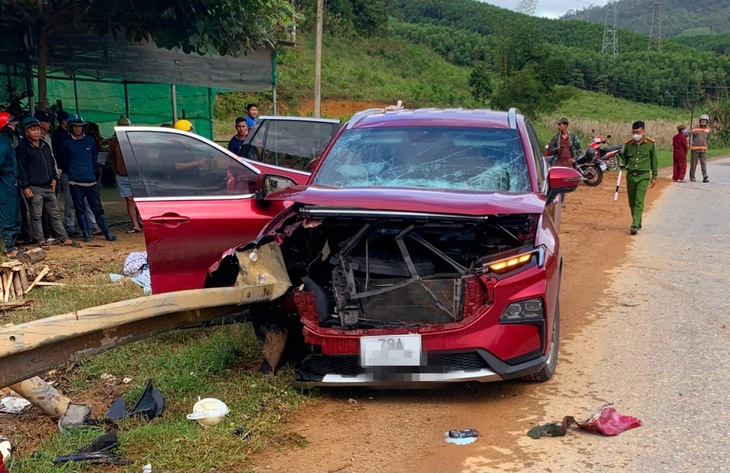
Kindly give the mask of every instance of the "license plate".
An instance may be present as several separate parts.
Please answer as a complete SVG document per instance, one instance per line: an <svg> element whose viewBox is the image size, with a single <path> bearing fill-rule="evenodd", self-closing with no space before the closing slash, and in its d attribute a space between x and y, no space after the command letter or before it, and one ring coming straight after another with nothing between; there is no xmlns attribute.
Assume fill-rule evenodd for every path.
<svg viewBox="0 0 730 473"><path fill-rule="evenodd" d="M360 340L360 359L362 367L385 366L419 366L421 362L421 335L417 334L407 334L409 335L385 336L363 336Z"/></svg>
<svg viewBox="0 0 730 473"><path fill-rule="evenodd" d="M607 169L607 164L605 162L601 161L599 164L599 168L600 167L602 171L606 171Z"/></svg>

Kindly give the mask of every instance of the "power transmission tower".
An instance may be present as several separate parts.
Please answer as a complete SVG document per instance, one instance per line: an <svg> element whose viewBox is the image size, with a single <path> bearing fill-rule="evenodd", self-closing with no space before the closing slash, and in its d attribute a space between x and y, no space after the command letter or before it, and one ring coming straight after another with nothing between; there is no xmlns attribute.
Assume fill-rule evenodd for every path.
<svg viewBox="0 0 730 473"><path fill-rule="evenodd" d="M617 18L617 12L616 1L607 4L606 9L606 16L604 26L604 32L602 50L602 54L611 53L614 57L617 55L618 51ZM612 21L609 21L609 16L612 15Z"/></svg>
<svg viewBox="0 0 730 473"><path fill-rule="evenodd" d="M652 50L661 51L662 47L662 42L663 32L662 23L664 0L653 0L653 12L649 35L648 50Z"/></svg>
<svg viewBox="0 0 730 473"><path fill-rule="evenodd" d="M537 3L538 0L519 0L517 6L516 11L531 16L535 14Z"/></svg>

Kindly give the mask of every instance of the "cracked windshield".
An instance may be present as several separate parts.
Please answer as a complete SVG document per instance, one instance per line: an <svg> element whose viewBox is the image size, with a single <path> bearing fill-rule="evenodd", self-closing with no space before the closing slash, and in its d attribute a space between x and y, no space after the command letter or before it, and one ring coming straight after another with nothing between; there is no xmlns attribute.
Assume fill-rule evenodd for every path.
<svg viewBox="0 0 730 473"><path fill-rule="evenodd" d="M516 193L529 192L526 159L517 130L509 129L488 129L440 127L388 128L347 130L335 144L314 180L314 184L339 187L402 187L481 191L503 191Z"/></svg>

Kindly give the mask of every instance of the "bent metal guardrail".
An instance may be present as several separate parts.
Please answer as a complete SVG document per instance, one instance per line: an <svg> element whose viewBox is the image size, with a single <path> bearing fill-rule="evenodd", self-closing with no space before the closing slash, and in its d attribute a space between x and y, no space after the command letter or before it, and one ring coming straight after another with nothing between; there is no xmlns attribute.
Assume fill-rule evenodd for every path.
<svg viewBox="0 0 730 473"><path fill-rule="evenodd" d="M245 319L245 307L252 303L274 300L284 294L291 285L278 244L271 243L261 247L241 252L238 259L242 262L235 285L231 287L191 290L148 296L72 312L17 325L9 324L0 327L0 388L6 387L37 375L66 362L80 360L128 343L171 330L218 324ZM250 257L253 252L257 252L256 257Z"/></svg>

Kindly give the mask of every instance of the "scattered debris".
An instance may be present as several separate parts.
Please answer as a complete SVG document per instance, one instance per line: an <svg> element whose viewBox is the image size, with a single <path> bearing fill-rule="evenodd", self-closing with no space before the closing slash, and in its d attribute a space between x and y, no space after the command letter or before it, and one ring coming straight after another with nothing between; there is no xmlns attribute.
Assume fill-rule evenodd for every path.
<svg viewBox="0 0 730 473"><path fill-rule="evenodd" d="M143 470L142 468L142 473L152 473L152 465L148 463L149 464L144 465Z"/></svg>
<svg viewBox="0 0 730 473"><path fill-rule="evenodd" d="M589 418L584 423L577 422L573 416L565 416L560 423L556 422L540 425L534 427L528 431L528 435L533 439L537 439L545 435L550 436L565 436L571 424L576 424L580 429L600 434L606 436L615 436L624 431L639 427L643 424L637 417L619 414L612 404L607 404L599 409Z"/></svg>
<svg viewBox="0 0 730 473"><path fill-rule="evenodd" d="M119 445L116 430L106 433L102 435L83 448L74 453L60 456L53 460L54 465L71 461L76 462L83 462L99 464L106 464L121 465L130 464L131 462L110 452Z"/></svg>
<svg viewBox="0 0 730 473"><path fill-rule="evenodd" d="M24 410L31 402L22 397L10 396L4 396L0 401L0 412L12 414L18 414Z"/></svg>
<svg viewBox="0 0 730 473"><path fill-rule="evenodd" d="M479 436L479 432L475 429L464 429L462 430L451 430L445 433L445 440L449 443L460 445L465 445L470 444L476 441L477 437Z"/></svg>
<svg viewBox="0 0 730 473"><path fill-rule="evenodd" d="M187 420L196 420L200 425L207 426L212 426L216 425L222 421L224 416L229 412L229 409L225 403L215 398L208 398L200 399L193 407L193 413L187 415Z"/></svg>
<svg viewBox="0 0 730 473"><path fill-rule="evenodd" d="M357 400L353 398L349 398L348 401L349 404L358 404L358 401Z"/></svg>
<svg viewBox="0 0 730 473"><path fill-rule="evenodd" d="M114 401L104 416L104 420L117 421L133 416L142 416L148 419L152 419L161 415L164 408L164 399L161 392L152 386L152 379L148 379L144 389L130 411L126 411L125 400L120 398Z"/></svg>

